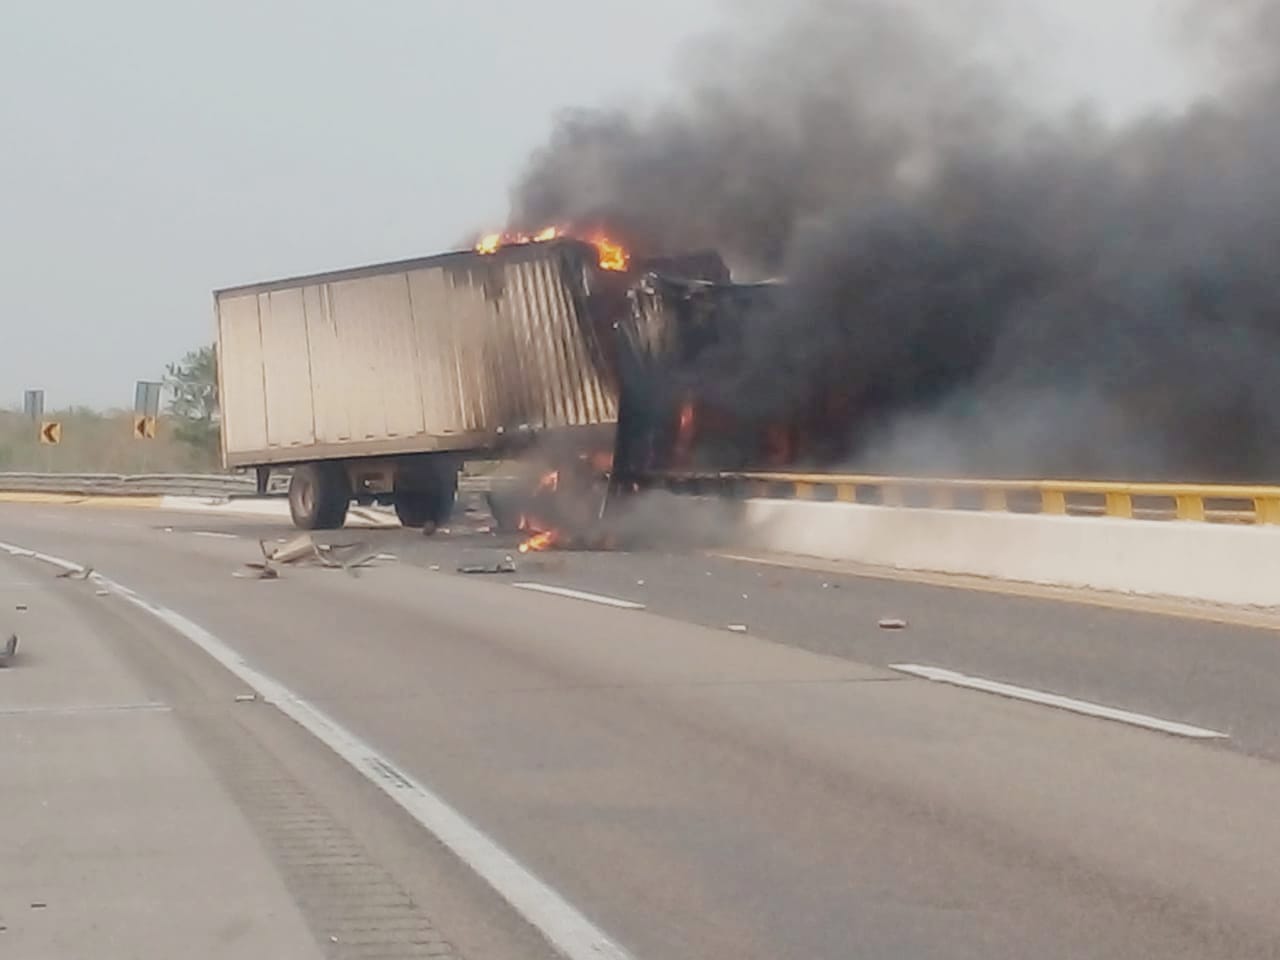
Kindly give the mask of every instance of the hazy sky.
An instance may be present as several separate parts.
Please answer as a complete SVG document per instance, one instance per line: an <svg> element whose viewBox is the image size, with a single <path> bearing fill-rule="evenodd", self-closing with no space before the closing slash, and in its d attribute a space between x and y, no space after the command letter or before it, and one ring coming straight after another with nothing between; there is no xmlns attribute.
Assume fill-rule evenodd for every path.
<svg viewBox="0 0 1280 960"><path fill-rule="evenodd" d="M128 406L136 379L159 378L165 362L213 338L210 291L217 286L435 252L452 247L465 233L504 220L508 187L557 110L569 106L651 102L673 88L669 64L681 43L735 9L732 0L653 0L627 5L598 0L209 0L0 0L0 406L19 404L24 387L44 387L50 409L73 403ZM1043 19L1027 30L1024 11L1001 49L1011 60L1035 66L1055 98L1099 97L1117 114L1186 89L1176 63L1160 51L1163 34L1154 15L1163 0L1034 0Z"/></svg>

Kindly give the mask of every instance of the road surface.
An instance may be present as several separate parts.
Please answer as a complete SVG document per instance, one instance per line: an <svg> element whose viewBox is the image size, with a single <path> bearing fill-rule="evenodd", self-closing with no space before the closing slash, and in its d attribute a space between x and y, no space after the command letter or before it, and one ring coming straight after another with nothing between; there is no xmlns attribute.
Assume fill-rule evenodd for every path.
<svg viewBox="0 0 1280 960"><path fill-rule="evenodd" d="M0 572L58 616L30 636L5 681L15 691L56 667L41 657L42 631L87 630L143 701L162 705L182 728L191 756L230 799L257 844L253 883L284 891L323 956L554 957L546 929L567 954L652 958L1280 957L1280 766L1280 640L1268 618L1203 609L1133 610L1108 602L1075 602L693 554L568 552L521 559L516 574L462 575L457 567L500 560L512 545L460 528L433 541L403 530L338 532L328 542L364 541L395 556L355 575L317 567L285 567L279 580L241 579L259 544L294 534L279 522L148 511L0 505L0 541L92 567L110 582L62 579L37 559L0 553ZM1193 739L916 678L890 665L931 666L1204 729L1213 739ZM295 694L292 717L248 695L259 680L272 698ZM465 818L462 839L441 809ZM906 630L881 629L882 618L905 619Z"/></svg>

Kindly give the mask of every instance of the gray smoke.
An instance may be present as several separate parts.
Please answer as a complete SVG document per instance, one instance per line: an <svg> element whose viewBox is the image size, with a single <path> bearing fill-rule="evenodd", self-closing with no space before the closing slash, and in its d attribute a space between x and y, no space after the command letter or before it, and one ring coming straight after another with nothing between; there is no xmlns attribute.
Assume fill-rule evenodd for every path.
<svg viewBox="0 0 1280 960"><path fill-rule="evenodd" d="M785 275L790 281L769 314L751 317L734 364L710 363L749 416L800 423L805 459L881 471L1262 480L1280 473L1280 103L1275 40L1280 37L1280 5L1268 0L1191 6L1189 28L1231 74L1217 94L1182 112L1110 127L1083 110L1051 118L1019 101L1017 82L966 57L973 41L921 14L921 7L872 0L802 3L761 41L757 31L733 29L693 50L689 88L679 101L651 115L583 111L565 116L531 162L514 195L513 225L528 228L551 222L608 225L645 253L718 247L742 277Z"/></svg>

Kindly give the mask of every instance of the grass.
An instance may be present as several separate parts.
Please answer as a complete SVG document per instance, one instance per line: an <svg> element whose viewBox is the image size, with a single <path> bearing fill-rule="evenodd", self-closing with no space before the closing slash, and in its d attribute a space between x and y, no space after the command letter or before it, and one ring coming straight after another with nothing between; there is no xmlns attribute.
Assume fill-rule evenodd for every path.
<svg viewBox="0 0 1280 960"><path fill-rule="evenodd" d="M38 440L38 426L17 411L0 411L0 471L138 474L143 473L189 473L222 472L216 453L198 450L173 438L172 419L163 416L159 419L156 439L136 440L133 435L133 413L121 410L101 412L83 408L46 412L44 420L59 421L62 426L62 442L55 446L41 445Z"/></svg>

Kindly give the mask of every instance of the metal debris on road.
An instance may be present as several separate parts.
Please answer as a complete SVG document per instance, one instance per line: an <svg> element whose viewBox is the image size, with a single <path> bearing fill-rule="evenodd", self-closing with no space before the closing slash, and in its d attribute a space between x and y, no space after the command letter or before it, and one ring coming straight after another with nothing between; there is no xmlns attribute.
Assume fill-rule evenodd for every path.
<svg viewBox="0 0 1280 960"><path fill-rule="evenodd" d="M239 694L234 697L234 702L239 703L244 703L253 702L257 700L256 694L249 693L251 694Z"/></svg>
<svg viewBox="0 0 1280 960"><path fill-rule="evenodd" d="M313 556L316 552L317 548L311 536L304 533L273 548L268 546L265 541L258 541L264 557L267 561L284 564L292 563L305 558Z"/></svg>
<svg viewBox="0 0 1280 960"><path fill-rule="evenodd" d="M101 597L105 597L110 595L110 591L104 588L100 588L95 591L95 595Z"/></svg>
<svg viewBox="0 0 1280 960"><path fill-rule="evenodd" d="M90 566L64 570L56 574L56 578L65 579L84 580L88 580L94 572L94 568Z"/></svg>
<svg viewBox="0 0 1280 960"><path fill-rule="evenodd" d="M16 656L18 647L18 635L15 633L9 637L4 646L0 651L0 667L8 667Z"/></svg>
<svg viewBox="0 0 1280 960"><path fill-rule="evenodd" d="M466 564L457 566L457 572L465 574L508 574L518 572L514 559L508 554L500 562L487 564Z"/></svg>
<svg viewBox="0 0 1280 960"><path fill-rule="evenodd" d="M899 630L906 629L908 625L906 619L896 618L884 618L878 621L878 625L881 629L890 630Z"/></svg>
<svg viewBox="0 0 1280 960"><path fill-rule="evenodd" d="M246 562L246 567L257 572L255 579L278 579L280 575L279 566L286 565L316 564L329 569L341 569L353 576L358 576L358 570L379 562L395 562L397 556L370 548L368 544L362 541L346 544L317 544L310 534L302 534L291 539L270 544L263 539L258 542L264 559ZM238 578L247 578L246 574L236 573Z"/></svg>
<svg viewBox="0 0 1280 960"><path fill-rule="evenodd" d="M731 624L726 627L730 632L741 633L746 633L748 629L746 625L740 624Z"/></svg>
<svg viewBox="0 0 1280 960"><path fill-rule="evenodd" d="M28 603L16 603L15 609L20 612L26 612L28 609Z"/></svg>

